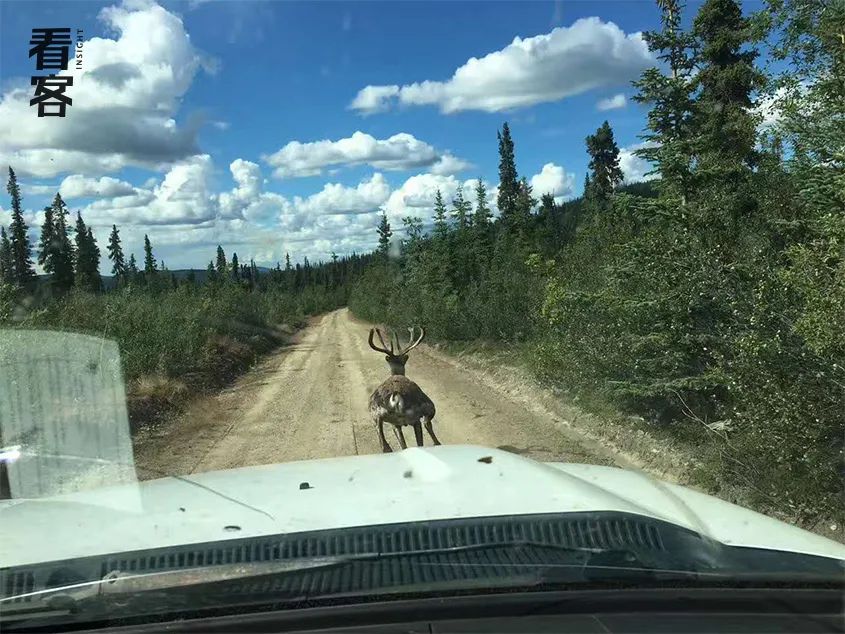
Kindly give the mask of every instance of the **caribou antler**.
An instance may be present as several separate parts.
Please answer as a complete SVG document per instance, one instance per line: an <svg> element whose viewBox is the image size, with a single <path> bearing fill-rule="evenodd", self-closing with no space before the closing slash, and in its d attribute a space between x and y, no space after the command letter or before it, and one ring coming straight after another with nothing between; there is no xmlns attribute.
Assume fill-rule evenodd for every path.
<svg viewBox="0 0 845 634"><path fill-rule="evenodd" d="M414 328L409 326L408 330L410 334L409 341L408 345L399 352L398 351L397 356L405 355L418 346L421 342L425 336L425 332L424 328L420 327L420 335L414 340Z"/></svg>
<svg viewBox="0 0 845 634"><path fill-rule="evenodd" d="M407 345L403 347L400 343L399 338L394 330L389 329L388 343L385 342L385 338L380 328L371 328L369 334L368 343L373 350L395 357L400 357L405 355L419 345L425 336L425 330L421 326L419 336L415 338L414 333L414 327L408 328L409 334L409 340ZM377 336L382 346L380 347L374 344L374 336Z"/></svg>
<svg viewBox="0 0 845 634"><path fill-rule="evenodd" d="M390 344L390 349L388 349L380 330L376 328L371 328L369 334L368 343L373 350L392 356L394 356L392 340ZM373 341L374 335L377 335L382 347L376 346Z"/></svg>

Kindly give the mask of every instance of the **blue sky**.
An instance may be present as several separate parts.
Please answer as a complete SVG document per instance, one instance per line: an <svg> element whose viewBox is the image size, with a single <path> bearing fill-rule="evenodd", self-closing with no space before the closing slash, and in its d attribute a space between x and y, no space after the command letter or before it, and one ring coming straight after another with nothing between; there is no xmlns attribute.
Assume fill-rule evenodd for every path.
<svg viewBox="0 0 845 634"><path fill-rule="evenodd" d="M548 191L560 200L579 194L587 165L583 139L608 118L623 149L623 167L629 180L641 179L647 167L633 156L646 112L631 100L633 79L654 61L637 34L658 25L659 13L652 1L506 2L292 2L131 0L123 3L6 1L0 4L0 165L12 164L24 186L24 204L33 225L40 223L39 211L59 189L73 211L81 211L104 247L109 225L118 223L128 250L138 253L144 232L150 234L157 256L171 267L204 267L217 243L261 264L273 264L289 251L295 260L370 249L375 241L374 225L378 208L385 208L396 227L406 214L427 218L437 187L448 197L482 177L493 196L497 181L496 129L508 120L515 138L518 171L532 181L537 195ZM31 28L47 26L84 28L83 66L69 94L76 99L66 118L38 118L28 104L34 62L26 56ZM8 202L2 198L2 222L7 223ZM691 3L686 12L689 20L700 3Z"/></svg>

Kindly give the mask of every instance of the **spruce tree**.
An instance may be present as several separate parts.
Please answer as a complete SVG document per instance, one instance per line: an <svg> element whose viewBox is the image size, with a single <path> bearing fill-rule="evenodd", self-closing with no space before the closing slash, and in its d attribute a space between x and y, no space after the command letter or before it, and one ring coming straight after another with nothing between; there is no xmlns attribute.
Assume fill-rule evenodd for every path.
<svg viewBox="0 0 845 634"><path fill-rule="evenodd" d="M473 215L473 225L476 229L485 230L489 225L492 217L492 213L487 203L487 193L486 188L481 178L479 178L476 185L475 190L476 201L475 208Z"/></svg>
<svg viewBox="0 0 845 634"><path fill-rule="evenodd" d="M153 253L152 246L147 234L144 234L144 273L148 279L156 274L157 270L157 265Z"/></svg>
<svg viewBox="0 0 845 634"><path fill-rule="evenodd" d="M649 47L668 68L669 74L665 75L657 68L647 69L634 85L640 90L634 100L651 106L647 120L647 132L640 137L649 142L647 146L636 151L637 155L653 163L661 178L659 186L663 195L675 199L685 206L690 194L690 174L692 158L691 142L694 81L691 75L695 66L694 52L694 37L681 29L681 14L682 6L679 0L657 0L661 10L662 26L661 31L647 31L643 36Z"/></svg>
<svg viewBox="0 0 845 634"><path fill-rule="evenodd" d="M69 234L69 229L67 221L68 215L67 207L59 193L54 196L52 207L54 249L52 254L53 282L53 289L62 292L67 291L74 285L74 278L75 256L73 244Z"/></svg>
<svg viewBox="0 0 845 634"><path fill-rule="evenodd" d="M218 244L216 254L216 264L217 276L221 281L228 278L228 267L225 254L223 249L221 245Z"/></svg>
<svg viewBox="0 0 845 634"><path fill-rule="evenodd" d="M392 236L392 232L390 224L387 218L386 212L382 211L377 230L378 236L378 254L385 260L387 260L389 253L390 239ZM307 257L305 261L307 262Z"/></svg>
<svg viewBox="0 0 845 634"><path fill-rule="evenodd" d="M12 261L12 255L11 244L8 238L5 227L0 227L0 282L10 284L14 284L14 273Z"/></svg>
<svg viewBox="0 0 845 634"><path fill-rule="evenodd" d="M12 218L9 231L14 283L21 288L30 288L35 279L35 273L33 268L31 248L28 236L28 230L23 215L20 192L15 173L9 166L9 179L7 185L7 190L11 197Z"/></svg>
<svg viewBox="0 0 845 634"><path fill-rule="evenodd" d="M136 260L134 253L131 253L127 265L127 277L129 284L134 283L137 281L139 273Z"/></svg>
<svg viewBox="0 0 845 634"><path fill-rule="evenodd" d="M522 234L526 235L531 225L532 211L537 202L533 195L533 189L525 177L520 180L516 203L515 225Z"/></svg>
<svg viewBox="0 0 845 634"><path fill-rule="evenodd" d="M212 282L216 281L218 276L214 261L209 261L206 271L206 282Z"/></svg>
<svg viewBox="0 0 845 634"><path fill-rule="evenodd" d="M118 285L126 283L127 270L118 230L115 224L113 225L107 248L109 258L112 262L112 273Z"/></svg>
<svg viewBox="0 0 845 634"><path fill-rule="evenodd" d="M455 226L459 232L464 232L470 227L472 220L472 206L470 202L464 199L463 190L459 185L455 196L452 201L452 217L455 221Z"/></svg>
<svg viewBox="0 0 845 634"><path fill-rule="evenodd" d="M587 137L586 142L587 150L590 157L589 167L591 171L590 177L590 195L600 201L604 201L609 198L621 182L623 177L619 162L619 149L614 139L612 130L608 122L604 121L594 134Z"/></svg>
<svg viewBox="0 0 845 634"><path fill-rule="evenodd" d="M519 184L515 161L514 145L507 122L504 122L501 132L497 132L499 157L499 186L497 203L502 221L506 228L511 226L516 212L517 199L519 192Z"/></svg>
<svg viewBox="0 0 845 634"><path fill-rule="evenodd" d="M100 288L100 280L98 268L99 264L99 252L90 229L85 224L81 214L77 212L77 218L75 230L75 243L76 249L74 285L80 289L91 292L97 292Z"/></svg>
<svg viewBox="0 0 845 634"><path fill-rule="evenodd" d="M448 233L447 210L442 198L441 190L437 189L435 194L434 213L434 237L442 241L446 239Z"/></svg>
<svg viewBox="0 0 845 634"><path fill-rule="evenodd" d="M237 254L233 252L231 260L231 277L237 284L240 280L241 274L240 267Z"/></svg>
<svg viewBox="0 0 845 634"><path fill-rule="evenodd" d="M53 273L53 253L55 252L56 244L54 233L54 228L53 210L51 206L44 207L44 215L38 247L38 263L46 273Z"/></svg>
<svg viewBox="0 0 845 634"><path fill-rule="evenodd" d="M487 190L481 178L479 178L475 188L475 194L476 200L473 215L473 240L474 262L473 274L477 277L486 267L488 261L491 242L490 238L492 213L487 202Z"/></svg>
<svg viewBox="0 0 845 634"><path fill-rule="evenodd" d="M90 289L93 292L98 292L102 290L102 281L99 269L101 258L101 253L90 226L87 226L87 243L89 252L90 264L89 263L91 284Z"/></svg>
<svg viewBox="0 0 845 634"><path fill-rule="evenodd" d="M538 227L540 235L540 239L544 252L548 255L553 255L557 246L557 239L560 231L558 215L558 208L553 195L550 193L546 193L541 196L540 206L538 212Z"/></svg>
<svg viewBox="0 0 845 634"><path fill-rule="evenodd" d="M700 70L694 80L700 90L695 110L697 164L694 175L696 185L703 188L702 194L705 199L714 203L713 211L719 214L731 213L745 215L756 206L747 186L752 167L756 164L757 121L752 113L752 92L762 85L762 77L753 64L758 52L749 46L752 37L751 24L743 15L740 5L734 0L706 0L694 21L693 33L697 41Z"/></svg>

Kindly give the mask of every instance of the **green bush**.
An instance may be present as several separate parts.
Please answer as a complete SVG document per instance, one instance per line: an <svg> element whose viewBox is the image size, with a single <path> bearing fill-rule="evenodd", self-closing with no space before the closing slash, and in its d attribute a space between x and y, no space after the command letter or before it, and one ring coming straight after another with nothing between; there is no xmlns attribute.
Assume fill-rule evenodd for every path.
<svg viewBox="0 0 845 634"><path fill-rule="evenodd" d="M295 295L273 290L258 292L234 284L212 285L201 287L181 286L177 289L158 292L127 288L100 295L74 291L61 299L48 302L43 306L23 310L11 300L0 297L0 316L6 315L5 323L17 328L53 329L93 334L117 341L122 356L125 378L130 381L149 375L176 378L191 377L200 383L213 384L230 377L259 354L280 343L281 332L275 328L282 324L293 327L301 324L306 316L337 307L343 298L321 289L308 289Z"/></svg>

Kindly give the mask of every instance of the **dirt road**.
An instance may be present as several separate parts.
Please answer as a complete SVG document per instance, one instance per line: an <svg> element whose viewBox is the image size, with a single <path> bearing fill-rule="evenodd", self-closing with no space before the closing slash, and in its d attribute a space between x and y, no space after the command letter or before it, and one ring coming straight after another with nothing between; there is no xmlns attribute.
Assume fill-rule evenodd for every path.
<svg viewBox="0 0 845 634"><path fill-rule="evenodd" d="M368 395L389 373L384 357L367 347L368 325L353 318L346 308L324 315L299 332L292 343L266 358L259 366L218 395L199 401L177 420L141 432L135 440L136 463L142 479L252 465L379 452L376 430L367 412ZM619 461L605 448L580 436L564 422L526 405L525 394L517 398L488 384L424 345L412 352L406 373L435 401L437 412L433 427L443 444L468 443L501 448L545 461L591 462L608 465ZM388 435L389 442L398 450L393 434Z"/></svg>

